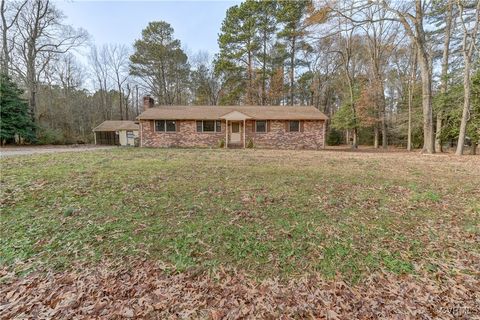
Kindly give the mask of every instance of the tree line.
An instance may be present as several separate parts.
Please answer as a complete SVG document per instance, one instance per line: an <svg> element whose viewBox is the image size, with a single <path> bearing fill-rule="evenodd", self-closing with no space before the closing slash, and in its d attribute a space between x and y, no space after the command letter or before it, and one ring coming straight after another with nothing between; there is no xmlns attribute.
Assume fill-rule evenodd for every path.
<svg viewBox="0 0 480 320"><path fill-rule="evenodd" d="M445 146L456 146L456 154L462 154L465 144L470 144L473 153L480 139L479 2L474 0L412 1L331 1L327 0L279 1L248 0L227 9L218 37L219 53L212 57L205 52L191 53L184 50L171 25L164 21L149 22L132 46L109 44L97 47L85 31L65 25L63 15L49 0L1 1L2 48L1 57L2 79L10 79L23 89L28 106L28 112L37 140L89 141L94 126L106 119L134 119L142 109L138 98L146 93L152 94L161 105L313 105L329 116L328 139L329 144L348 143L355 149L361 143L385 148L389 145L405 146L408 150L421 147L425 153L441 152ZM74 50L87 50L86 58L81 61ZM13 130L1 140L14 141Z"/></svg>

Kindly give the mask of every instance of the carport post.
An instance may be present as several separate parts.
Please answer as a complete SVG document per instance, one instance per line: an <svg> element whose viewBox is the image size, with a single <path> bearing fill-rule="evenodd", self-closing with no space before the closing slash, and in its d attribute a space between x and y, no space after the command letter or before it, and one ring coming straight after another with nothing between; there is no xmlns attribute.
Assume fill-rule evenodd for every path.
<svg viewBox="0 0 480 320"><path fill-rule="evenodd" d="M225 148L228 148L228 129L229 131L228 126L228 120L226 119L225 137Z"/></svg>
<svg viewBox="0 0 480 320"><path fill-rule="evenodd" d="M96 134L96 132L93 132L94 136L94 144L97 145Z"/></svg>

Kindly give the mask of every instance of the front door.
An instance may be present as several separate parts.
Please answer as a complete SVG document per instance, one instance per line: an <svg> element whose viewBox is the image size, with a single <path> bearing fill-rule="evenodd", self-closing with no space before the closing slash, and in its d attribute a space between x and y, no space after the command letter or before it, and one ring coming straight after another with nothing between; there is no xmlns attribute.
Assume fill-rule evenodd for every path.
<svg viewBox="0 0 480 320"><path fill-rule="evenodd" d="M238 122L232 122L230 128L231 128L230 137L230 142L233 143L239 143L241 142L240 127L240 123Z"/></svg>

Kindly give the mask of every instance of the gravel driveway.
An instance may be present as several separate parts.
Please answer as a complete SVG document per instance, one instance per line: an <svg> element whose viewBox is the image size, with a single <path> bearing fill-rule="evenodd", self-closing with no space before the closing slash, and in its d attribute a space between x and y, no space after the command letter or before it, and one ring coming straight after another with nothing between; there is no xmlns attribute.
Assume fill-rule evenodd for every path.
<svg viewBox="0 0 480 320"><path fill-rule="evenodd" d="M73 145L69 146L63 145L50 145L48 146L24 146L20 147L16 146L0 148L0 157L40 154L48 153L69 152L81 152L98 150L111 149L116 147L114 146L106 146L84 145Z"/></svg>

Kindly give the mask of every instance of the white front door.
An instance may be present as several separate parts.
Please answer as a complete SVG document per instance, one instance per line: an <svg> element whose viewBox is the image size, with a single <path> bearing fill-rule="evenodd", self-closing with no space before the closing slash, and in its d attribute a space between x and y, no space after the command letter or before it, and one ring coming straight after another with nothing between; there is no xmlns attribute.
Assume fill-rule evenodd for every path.
<svg viewBox="0 0 480 320"><path fill-rule="evenodd" d="M238 122L232 122L230 128L230 142L235 143L240 143L241 141L240 127L240 123Z"/></svg>

